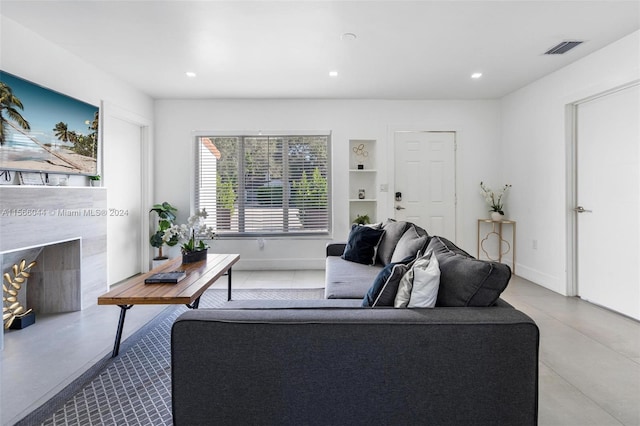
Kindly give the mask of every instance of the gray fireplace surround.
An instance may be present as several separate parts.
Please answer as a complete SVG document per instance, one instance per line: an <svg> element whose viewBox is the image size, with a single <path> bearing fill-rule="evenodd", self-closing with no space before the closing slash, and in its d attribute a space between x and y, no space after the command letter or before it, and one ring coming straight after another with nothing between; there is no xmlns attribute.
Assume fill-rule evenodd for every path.
<svg viewBox="0 0 640 426"><path fill-rule="evenodd" d="M107 290L107 256L106 251L107 219L107 188L83 187L10 186L0 186L0 262L2 273L11 272L11 266L24 259L28 262L36 261L24 289L20 290L18 300L27 308L31 308L38 314L78 311L96 303L98 295Z"/></svg>

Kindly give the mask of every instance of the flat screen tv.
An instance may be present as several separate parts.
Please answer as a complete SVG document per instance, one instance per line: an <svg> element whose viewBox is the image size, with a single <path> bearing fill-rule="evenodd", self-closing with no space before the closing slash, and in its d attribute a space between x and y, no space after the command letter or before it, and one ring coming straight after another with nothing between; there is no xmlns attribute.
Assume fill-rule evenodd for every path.
<svg viewBox="0 0 640 426"><path fill-rule="evenodd" d="M61 174L97 175L97 164L99 141L99 107L78 100L43 87L6 72L0 70L0 171L9 170Z"/></svg>

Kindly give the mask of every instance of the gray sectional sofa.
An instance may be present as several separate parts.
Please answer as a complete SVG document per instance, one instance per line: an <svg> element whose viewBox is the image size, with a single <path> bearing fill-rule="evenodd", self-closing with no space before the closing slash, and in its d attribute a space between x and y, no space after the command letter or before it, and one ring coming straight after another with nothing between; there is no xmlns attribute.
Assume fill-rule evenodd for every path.
<svg viewBox="0 0 640 426"><path fill-rule="evenodd" d="M221 309L198 309L184 313L174 323L171 335L173 416L175 425L527 425L537 425L539 331L533 320L498 298L510 276L510 270L504 265L476 260L444 238L425 236L418 251L431 250L440 264L440 286L436 307L432 309L367 308L362 305L375 280L385 268L406 258L404 250L413 250L418 243L409 246L388 232L388 245L379 242L370 266L343 259L349 245L331 244L327 246L326 299L306 301L230 301ZM426 231L414 229L410 232L426 235Z"/></svg>

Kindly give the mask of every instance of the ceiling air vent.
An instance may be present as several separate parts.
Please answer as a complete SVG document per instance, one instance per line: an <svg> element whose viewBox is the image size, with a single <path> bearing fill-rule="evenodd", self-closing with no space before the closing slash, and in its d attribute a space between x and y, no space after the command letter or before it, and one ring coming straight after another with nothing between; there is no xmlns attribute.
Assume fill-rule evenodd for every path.
<svg viewBox="0 0 640 426"><path fill-rule="evenodd" d="M579 45L583 43L583 41L564 41L545 52L546 55L548 55L563 54Z"/></svg>

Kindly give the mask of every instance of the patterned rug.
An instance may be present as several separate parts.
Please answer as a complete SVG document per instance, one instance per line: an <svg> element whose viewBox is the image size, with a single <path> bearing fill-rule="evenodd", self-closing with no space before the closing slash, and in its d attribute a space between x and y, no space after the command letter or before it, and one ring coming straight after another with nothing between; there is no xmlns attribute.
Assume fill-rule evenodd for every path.
<svg viewBox="0 0 640 426"><path fill-rule="evenodd" d="M171 402L170 338L171 327L175 319L188 309L181 305L168 307L146 325L122 343L119 357L111 358L109 354L58 394L20 421L17 425L172 425ZM323 289L283 290L279 289L251 290L234 290L234 300L247 299L319 299L324 297ZM226 300L227 289L212 289L205 292L201 299L201 308L220 307Z"/></svg>

